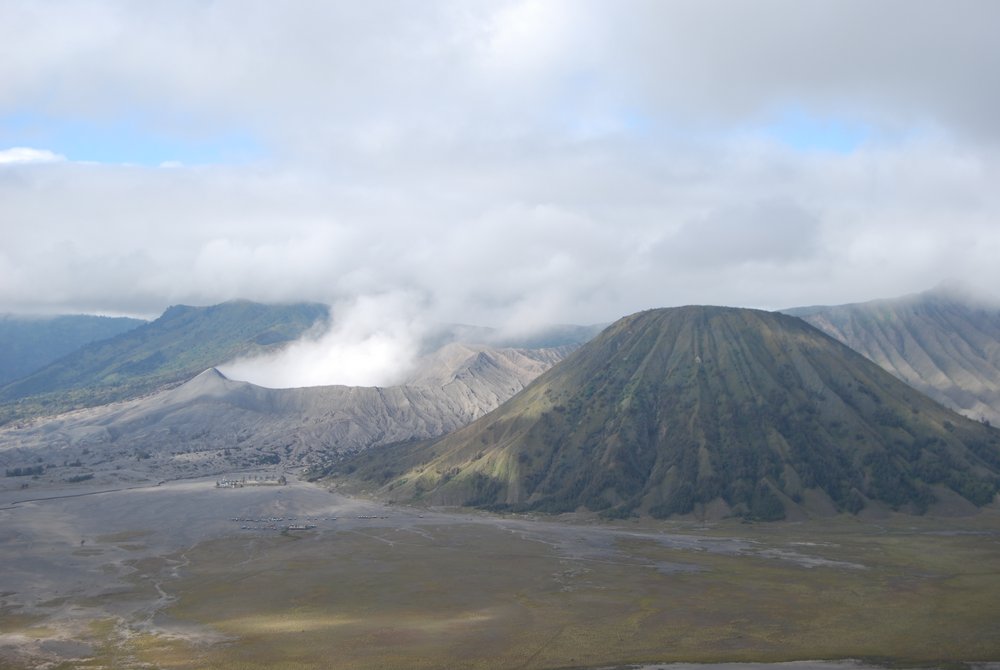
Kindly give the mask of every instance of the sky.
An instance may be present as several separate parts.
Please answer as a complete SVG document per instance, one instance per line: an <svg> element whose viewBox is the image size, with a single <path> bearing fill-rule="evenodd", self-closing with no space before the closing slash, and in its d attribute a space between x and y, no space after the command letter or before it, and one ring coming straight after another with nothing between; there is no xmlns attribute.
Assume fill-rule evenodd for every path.
<svg viewBox="0 0 1000 670"><path fill-rule="evenodd" d="M949 280L992 292L1000 277L1000 4L992 0L697 0L325 1L202 0L5 0L0 12L0 312L125 314L154 318L171 304L206 305L237 298L271 302L308 300L329 303L343 320L359 312L365 324L390 321L392 333L434 322L462 322L527 332L543 323L604 323L641 309L697 303L765 308L855 302L922 291Z"/></svg>

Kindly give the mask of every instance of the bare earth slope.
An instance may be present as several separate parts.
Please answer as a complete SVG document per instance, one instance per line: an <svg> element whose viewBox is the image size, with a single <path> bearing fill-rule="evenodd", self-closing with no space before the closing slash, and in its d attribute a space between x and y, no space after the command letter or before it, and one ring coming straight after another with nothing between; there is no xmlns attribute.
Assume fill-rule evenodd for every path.
<svg viewBox="0 0 1000 670"><path fill-rule="evenodd" d="M1000 424L1000 309L984 305L954 290L939 289L901 298L846 305L797 308L785 312L799 317L859 352L899 378L938 401L973 419L984 419Z"/></svg>
<svg viewBox="0 0 1000 670"><path fill-rule="evenodd" d="M41 478L51 483L93 475L98 481L123 482L191 476L279 464L287 466L320 466L335 453L361 450L374 445L437 436L456 429L498 406L562 357L570 348L531 350L498 349L452 344L425 358L406 385L386 388L335 386L274 390L228 379L212 368L179 387L144 398L39 420L24 428L0 428L0 465L10 470L42 467ZM7 487L35 481L28 476L0 478Z"/></svg>

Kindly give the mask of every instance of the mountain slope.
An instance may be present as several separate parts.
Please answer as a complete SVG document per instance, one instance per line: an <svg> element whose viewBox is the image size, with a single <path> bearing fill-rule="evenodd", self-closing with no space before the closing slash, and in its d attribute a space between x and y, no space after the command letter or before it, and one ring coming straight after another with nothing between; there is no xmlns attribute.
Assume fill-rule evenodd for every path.
<svg viewBox="0 0 1000 670"><path fill-rule="evenodd" d="M65 315L41 317L13 315L0 315L0 386L29 374L91 342L106 339L143 325L145 321L123 317L117 318L87 315Z"/></svg>
<svg viewBox="0 0 1000 670"><path fill-rule="evenodd" d="M1000 433L947 410L851 350L797 318L759 311L711 307L687 307L643 312L618 321L492 413L437 441L371 451L344 466L357 469L354 476L382 485L387 497L444 503L559 512L583 507L617 517L635 512L663 516L707 509L765 519L781 518L791 510L857 512L869 503L920 512L934 502L964 499L980 506L994 499L1000 470Z"/></svg>
<svg viewBox="0 0 1000 670"><path fill-rule="evenodd" d="M296 339L308 329L328 317L328 308L320 304L265 305L244 301L233 301L209 307L174 306L154 321L112 338L89 344L34 373L0 388L0 423L21 417L54 413L76 407L88 407L140 395L190 378L205 369L237 357L268 351Z"/></svg>
<svg viewBox="0 0 1000 670"><path fill-rule="evenodd" d="M1000 425L1000 309L982 304L954 290L939 289L903 298L837 306L799 308L785 311L799 317L864 355L885 369L936 400L973 419L985 419Z"/></svg>
<svg viewBox="0 0 1000 670"><path fill-rule="evenodd" d="M151 477L192 476L274 463L322 468L335 453L359 451L374 445L443 435L496 408L566 353L563 349L511 350L452 345L423 361L409 385L384 388L334 386L290 389L270 389L228 379L212 368L178 387L139 399L37 421L24 428L0 428L0 465L9 468L37 467L40 462L50 478L63 479L73 476L74 468L101 471L124 465L129 474L139 470Z"/></svg>

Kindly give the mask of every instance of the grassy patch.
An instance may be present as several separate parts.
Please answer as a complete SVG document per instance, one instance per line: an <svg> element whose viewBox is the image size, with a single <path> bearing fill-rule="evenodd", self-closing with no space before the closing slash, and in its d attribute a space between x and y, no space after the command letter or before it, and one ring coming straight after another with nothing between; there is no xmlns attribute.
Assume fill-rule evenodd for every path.
<svg viewBox="0 0 1000 670"><path fill-rule="evenodd" d="M56 632L54 628L44 625L22 627L18 632L26 637L39 640L46 639L54 636Z"/></svg>
<svg viewBox="0 0 1000 670"><path fill-rule="evenodd" d="M186 551L182 578L164 581L165 590L178 598L163 614L193 636L174 637L121 627L116 619L97 620L79 640L95 646L94 661L78 667L143 667L224 670L351 668L373 669L602 667L647 662L770 662L822 658L866 658L901 664L942 665L1000 657L1000 517L989 512L960 521L896 517L874 524L843 518L794 524L720 524L708 527L679 523L631 522L615 541L573 541L590 527L542 526L528 534L482 521L401 527L356 526L302 536L250 535L210 541ZM178 563L167 555L130 561L136 590L99 597L103 605L158 597L150 583ZM706 542L738 537L738 553L688 549L647 536L663 530L697 536ZM45 619L5 612L0 618L2 629L48 635Z"/></svg>
<svg viewBox="0 0 1000 670"><path fill-rule="evenodd" d="M198 668L541 668L666 661L783 661L810 658L875 657L926 663L953 660L995 660L1000 657L1000 557L997 535L935 535L932 529L884 528L834 521L827 524L739 527L755 543L749 555L726 555L667 548L650 541L624 541L613 557L579 560L559 555L550 547L485 525L426 527L430 537L386 529L332 534L294 545L277 537L264 541L207 543L188 555L193 560L170 615L209 626L233 638L233 643L202 650ZM866 569L805 567L761 553L770 548L866 565ZM701 571L668 573L655 568L660 563L696 564ZM152 651L141 659L156 662Z"/></svg>

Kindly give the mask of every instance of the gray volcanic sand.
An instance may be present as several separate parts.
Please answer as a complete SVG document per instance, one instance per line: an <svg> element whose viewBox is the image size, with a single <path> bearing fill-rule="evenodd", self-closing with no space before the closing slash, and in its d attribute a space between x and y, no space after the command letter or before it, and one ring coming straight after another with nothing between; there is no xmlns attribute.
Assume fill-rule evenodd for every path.
<svg viewBox="0 0 1000 670"><path fill-rule="evenodd" d="M284 487L248 487L240 489L217 489L213 479L173 482L157 486L107 491L99 487L43 490L17 491L0 492L0 613L42 618L42 625L52 633L49 639L32 639L0 632L0 660L5 648L40 658L64 657L87 651L84 647L60 644L81 636L89 622L113 616L135 628L151 629L156 611L173 600L159 581L134 579L143 560L165 557L174 566L165 575L176 576L185 564L184 550L206 540L242 532L234 517L285 517L339 510L368 510L368 505L341 499L336 505L331 496L321 488L293 480Z"/></svg>
<svg viewBox="0 0 1000 670"><path fill-rule="evenodd" d="M489 525L554 548L562 556L577 560L631 561L616 546L617 538L651 539L667 547L730 554L767 554L746 540L634 531L607 526L588 526L474 514L423 511L347 497L290 477L288 486L217 489L214 478L172 482L152 486L117 490L59 489L22 491L0 492L0 558L5 568L0 575L0 593L5 593L3 604L33 610L54 599L93 597L130 588L123 579L132 571L124 562L172 553L229 534L272 533L291 522L315 524L319 531L345 531L363 528L403 528L464 523ZM807 565L823 559L786 551L778 558ZM682 564L664 565L662 570L696 569Z"/></svg>

